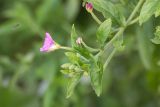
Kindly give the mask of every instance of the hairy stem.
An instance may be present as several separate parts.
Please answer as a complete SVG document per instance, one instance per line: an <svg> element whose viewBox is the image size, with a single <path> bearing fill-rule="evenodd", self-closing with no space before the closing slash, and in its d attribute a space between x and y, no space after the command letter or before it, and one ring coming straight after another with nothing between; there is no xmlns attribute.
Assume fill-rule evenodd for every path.
<svg viewBox="0 0 160 107"><path fill-rule="evenodd" d="M62 46L59 48L65 50L69 51L73 51L73 49L69 47Z"/></svg>
<svg viewBox="0 0 160 107"><path fill-rule="evenodd" d="M87 48L90 52L99 52L101 50L99 49L95 49L88 46L82 41L82 43L86 49Z"/></svg>
<svg viewBox="0 0 160 107"><path fill-rule="evenodd" d="M139 17L136 18L131 21L130 22L129 24L128 22L128 26L132 25L133 24L134 24L139 21Z"/></svg>
<svg viewBox="0 0 160 107"><path fill-rule="evenodd" d="M98 18L92 11L91 14L94 20L99 24L103 23L98 19Z"/></svg>
<svg viewBox="0 0 160 107"><path fill-rule="evenodd" d="M107 59L103 66L103 69L105 69L108 65L110 61L116 52L116 49L114 49Z"/></svg>
<svg viewBox="0 0 160 107"><path fill-rule="evenodd" d="M108 49L108 46L111 46L109 45L113 43L113 41L114 41L120 36L122 36L120 35L124 32L125 28L126 27L123 27L119 29L119 30L113 38L105 45L104 50Z"/></svg>
<svg viewBox="0 0 160 107"><path fill-rule="evenodd" d="M127 24L130 23L130 22L135 16L137 12L137 10L138 12L145 0L139 0L138 4L137 5L129 17L127 21Z"/></svg>
<svg viewBox="0 0 160 107"><path fill-rule="evenodd" d="M126 28L131 22L132 20L135 16L137 12L138 12L145 0L139 0L139 1L135 8L131 14L126 22L126 25L125 26L120 28L119 30L111 40L105 45L104 50L104 51L107 50L110 45L111 44L120 36L122 35ZM107 59L104 65L104 69L105 69L110 61L114 55L116 51L117 50L113 50L113 51L109 57ZM137 18L134 22L134 19L133 22L131 23L133 23L137 22Z"/></svg>

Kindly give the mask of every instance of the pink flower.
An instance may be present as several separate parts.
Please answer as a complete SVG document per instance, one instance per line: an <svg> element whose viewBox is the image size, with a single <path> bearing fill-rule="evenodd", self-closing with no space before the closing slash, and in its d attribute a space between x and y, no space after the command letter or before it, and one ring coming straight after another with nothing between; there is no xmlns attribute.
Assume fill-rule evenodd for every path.
<svg viewBox="0 0 160 107"><path fill-rule="evenodd" d="M93 10L93 6L92 3L86 3L86 9L90 14Z"/></svg>
<svg viewBox="0 0 160 107"><path fill-rule="evenodd" d="M45 39L43 45L40 49L41 52L48 52L53 51L60 48L61 47L57 44L56 43L52 38L49 33L46 32L45 37Z"/></svg>

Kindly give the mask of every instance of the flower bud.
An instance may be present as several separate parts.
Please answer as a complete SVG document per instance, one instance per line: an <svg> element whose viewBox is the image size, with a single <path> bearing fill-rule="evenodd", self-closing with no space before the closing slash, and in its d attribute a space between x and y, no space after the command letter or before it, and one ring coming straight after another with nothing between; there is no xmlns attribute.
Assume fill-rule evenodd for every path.
<svg viewBox="0 0 160 107"><path fill-rule="evenodd" d="M93 6L92 3L86 3L86 9L90 14L93 10Z"/></svg>
<svg viewBox="0 0 160 107"><path fill-rule="evenodd" d="M78 37L76 41L76 42L78 45L82 44L82 38L80 37Z"/></svg>

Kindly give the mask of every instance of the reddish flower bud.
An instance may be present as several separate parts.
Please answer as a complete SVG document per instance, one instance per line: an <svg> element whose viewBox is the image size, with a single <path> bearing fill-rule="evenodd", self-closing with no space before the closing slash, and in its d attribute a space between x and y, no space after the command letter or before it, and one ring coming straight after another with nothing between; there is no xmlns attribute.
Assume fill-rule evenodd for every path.
<svg viewBox="0 0 160 107"><path fill-rule="evenodd" d="M86 9L90 14L93 10L93 6L92 3L86 3Z"/></svg>

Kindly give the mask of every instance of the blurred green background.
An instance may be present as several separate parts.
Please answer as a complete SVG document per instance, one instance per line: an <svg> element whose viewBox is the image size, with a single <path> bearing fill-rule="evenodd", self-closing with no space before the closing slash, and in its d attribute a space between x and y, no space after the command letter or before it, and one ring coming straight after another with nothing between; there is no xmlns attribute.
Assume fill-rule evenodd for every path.
<svg viewBox="0 0 160 107"><path fill-rule="evenodd" d="M103 87L103 92L101 96L97 97L91 87L87 77L82 78L82 79L76 88L72 97L68 99L65 98L66 90L67 78L60 73L60 65L68 61L62 50L44 54L39 52L39 49L42 45L45 31L50 33L56 42L66 46L70 46L70 32L72 24L74 23L79 35L83 37L83 39L88 45L96 47L96 31L98 26L82 6L82 0L0 0L0 107L160 107L160 45L155 45L150 42L150 39L154 37L154 28L160 24L159 16L157 19L153 18L142 27L138 27L138 25L134 25L128 28L125 33L125 38L124 38L126 47L124 51L117 53L115 57L112 60L104 74ZM116 3L123 6L124 10L130 13L138 0L123 0L127 3L121 3L122 0L113 0ZM98 11L97 14L99 15L103 21L103 19Z"/></svg>

